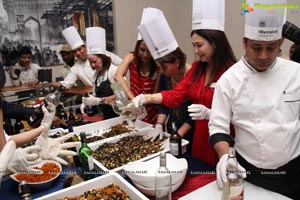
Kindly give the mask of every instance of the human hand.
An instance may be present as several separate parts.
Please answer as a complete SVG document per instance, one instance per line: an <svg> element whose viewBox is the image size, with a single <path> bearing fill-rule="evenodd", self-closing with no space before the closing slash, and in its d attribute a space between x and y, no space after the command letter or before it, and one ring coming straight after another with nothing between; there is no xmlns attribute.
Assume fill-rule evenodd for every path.
<svg viewBox="0 0 300 200"><path fill-rule="evenodd" d="M33 145L35 146L31 146L24 148L17 148L14 153L13 157L9 164L8 169L13 173L17 173L21 172L30 173L32 170L33 174L36 170L32 169L30 166L37 164L42 161L40 154L39 154L42 148L39 146L37 146Z"/></svg>
<svg viewBox="0 0 300 200"><path fill-rule="evenodd" d="M150 140L151 138L151 141L154 141L158 136L160 141L163 137L163 128L162 124L156 124L154 129L150 129L146 131L146 135L144 137L145 140Z"/></svg>
<svg viewBox="0 0 300 200"><path fill-rule="evenodd" d="M42 158L42 159L51 160L55 160L60 163L64 165L65 165L69 164L66 161L59 157L60 156L72 156L76 155L76 152L70 150L66 150L64 149L75 147L80 145L80 143L78 142L69 142L63 143L66 141L74 135L76 133L69 133L69 134L53 139L48 137L47 135L43 134L39 136L35 144L36 145L42 147L40 154Z"/></svg>
<svg viewBox="0 0 300 200"><path fill-rule="evenodd" d="M145 104L146 98L145 100L145 95L143 94L139 94L139 95L135 97L132 101L134 103L135 107L138 107L136 108L143 106Z"/></svg>
<svg viewBox="0 0 300 200"><path fill-rule="evenodd" d="M219 161L216 167L217 179L217 183L220 189L221 188L222 190L224 183L227 183L227 167L235 167L236 163L234 162L228 162L228 154L224 154L219 160ZM242 166L238 164L237 169L238 173L244 178L246 178L246 170Z"/></svg>
<svg viewBox="0 0 300 200"><path fill-rule="evenodd" d="M48 110L45 106L45 105L42 106L42 110L44 114L44 116L41 122L41 125L39 125L44 127L44 132L47 132L49 130L55 115L55 105L51 103L50 102L48 106L47 104ZM50 109L50 113L49 111Z"/></svg>
<svg viewBox="0 0 300 200"><path fill-rule="evenodd" d="M89 94L89 97L82 97L82 103L86 105L87 106L93 106L98 105L104 103L104 102L103 98L99 98Z"/></svg>
<svg viewBox="0 0 300 200"><path fill-rule="evenodd" d="M188 112L190 112L189 116L193 119L191 120L198 120L209 119L210 115L210 109L204 106L205 105L197 104L193 104L189 106L188 107Z"/></svg>
<svg viewBox="0 0 300 200"><path fill-rule="evenodd" d="M0 183L3 176L4 176L9 164L13 157L16 149L16 145L14 141L8 141L3 148L0 154Z"/></svg>

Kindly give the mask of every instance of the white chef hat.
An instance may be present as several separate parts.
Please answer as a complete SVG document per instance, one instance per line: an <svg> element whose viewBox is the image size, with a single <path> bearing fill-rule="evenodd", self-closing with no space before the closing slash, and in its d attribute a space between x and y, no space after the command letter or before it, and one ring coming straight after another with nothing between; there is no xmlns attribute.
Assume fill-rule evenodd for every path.
<svg viewBox="0 0 300 200"><path fill-rule="evenodd" d="M155 60L164 56L174 51L178 46L177 42L167 21L163 13L160 14L156 16L154 16L146 22L138 26L139 33L140 33L150 52L154 60Z"/></svg>
<svg viewBox="0 0 300 200"><path fill-rule="evenodd" d="M73 50L83 45L84 45L84 43L82 39L74 26L70 26L72 27L69 27L63 30L62 33L68 44L71 46L72 50Z"/></svg>
<svg viewBox="0 0 300 200"><path fill-rule="evenodd" d="M157 16L164 13L160 10L156 8L148 7L149 8L144 8L143 11L141 20L140 24L142 24L148 21L154 17L155 16ZM137 40L141 40L142 38L143 37L139 34L141 33L138 33L138 37Z"/></svg>
<svg viewBox="0 0 300 200"><path fill-rule="evenodd" d="M90 27L86 28L86 39L87 53L90 54L106 54L106 36L105 29L104 29L100 27Z"/></svg>
<svg viewBox="0 0 300 200"><path fill-rule="evenodd" d="M262 41L268 41L277 40L282 37L282 28L286 18L286 10L285 6L286 0L247 0L247 5L253 9L253 11L245 14L245 32L244 36L249 39L257 40Z"/></svg>
<svg viewBox="0 0 300 200"><path fill-rule="evenodd" d="M192 26L192 30L203 29L217 30L224 31L225 11L225 0L193 0L193 9Z"/></svg>

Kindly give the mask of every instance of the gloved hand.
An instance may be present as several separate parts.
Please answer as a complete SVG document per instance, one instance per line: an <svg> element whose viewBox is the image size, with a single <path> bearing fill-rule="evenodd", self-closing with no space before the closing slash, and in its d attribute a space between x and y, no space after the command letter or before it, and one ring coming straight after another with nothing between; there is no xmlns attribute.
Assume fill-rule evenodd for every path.
<svg viewBox="0 0 300 200"><path fill-rule="evenodd" d="M42 149L39 155L43 158L41 159L50 160L54 160L64 165L65 165L69 164L66 161L59 157L60 156L72 156L76 155L76 152L70 150L66 150L64 149L75 147L81 144L78 142L71 142L63 143L67 140L72 137L75 133L70 133L61 137L53 139L48 137L48 134L42 133L38 138L35 144L36 145L41 147Z"/></svg>
<svg viewBox="0 0 300 200"><path fill-rule="evenodd" d="M144 137L145 140L147 140L151 139L151 141L154 141L158 136L160 141L163 137L163 128L162 124L156 124L154 129L150 129L146 131L146 135Z"/></svg>
<svg viewBox="0 0 300 200"><path fill-rule="evenodd" d="M52 123L53 119L55 115L55 108L54 104L50 103L47 107L46 109L45 105L42 106L42 110L44 114L44 116L41 122L41 125L39 125L44 127L44 131L47 132L47 130L49 130ZM49 108L50 112L48 110Z"/></svg>
<svg viewBox="0 0 300 200"><path fill-rule="evenodd" d="M132 101L134 103L135 107L138 107L136 108L143 106L146 100L145 99L145 95L143 94L139 94L139 95L135 97Z"/></svg>
<svg viewBox="0 0 300 200"><path fill-rule="evenodd" d="M36 170L32 169L30 166L37 164L42 160L39 154L42 148L34 145L35 146L31 146L24 148L17 148L14 153L13 157L9 164L8 169L13 173L17 173L21 172L30 173L31 170L34 174Z"/></svg>
<svg viewBox="0 0 300 200"><path fill-rule="evenodd" d="M210 115L210 109L204 106L205 105L197 104L193 104L189 106L188 107L188 112L190 112L189 116L193 119L191 120L198 120L209 119Z"/></svg>
<svg viewBox="0 0 300 200"><path fill-rule="evenodd" d="M219 160L219 161L216 167L217 179L217 183L219 187L220 188L222 189L223 188L223 184L227 182L227 175L226 177L227 166L231 166L233 167L237 164L233 162L228 162L228 154L224 154ZM238 173L244 178L246 178L246 170L242 166L238 164L237 169Z"/></svg>
<svg viewBox="0 0 300 200"><path fill-rule="evenodd" d="M82 97L82 103L86 105L87 106L93 106L97 105L102 104L104 103L104 99L103 98L99 98L89 94L89 97Z"/></svg>
<svg viewBox="0 0 300 200"><path fill-rule="evenodd" d="M4 147L3 148L0 154L0 183L1 185L1 180L3 176L4 176L8 166L14 155L16 149L16 145L14 141L8 141Z"/></svg>

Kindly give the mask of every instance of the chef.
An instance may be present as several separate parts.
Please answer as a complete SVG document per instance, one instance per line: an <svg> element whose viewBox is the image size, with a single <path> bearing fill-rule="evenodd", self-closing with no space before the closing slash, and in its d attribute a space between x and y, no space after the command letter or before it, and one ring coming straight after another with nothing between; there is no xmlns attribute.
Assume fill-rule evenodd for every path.
<svg viewBox="0 0 300 200"><path fill-rule="evenodd" d="M245 52L241 60L224 73L217 83L214 94L209 125L210 136L209 141L216 151L220 159L217 165L217 183L221 188L226 180L226 169L229 147L234 145L237 152L238 168L245 178L245 168L247 172L247 181L272 191L278 192L292 199L300 199L300 123L299 119L300 109L300 64L277 57L283 40L281 36L286 13L284 9L274 7L272 13L265 9L255 8L253 12L245 14L245 31L243 42ZM284 5L286 0L248 0L247 4L253 8L255 3L274 5ZM230 137L230 123L234 124L235 138Z"/></svg>

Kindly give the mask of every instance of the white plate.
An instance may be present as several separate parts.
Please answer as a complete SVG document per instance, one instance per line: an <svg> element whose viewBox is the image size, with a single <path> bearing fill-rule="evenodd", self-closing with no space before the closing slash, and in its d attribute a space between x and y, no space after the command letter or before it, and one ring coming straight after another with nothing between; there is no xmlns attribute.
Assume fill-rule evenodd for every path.
<svg viewBox="0 0 300 200"><path fill-rule="evenodd" d="M107 174L90 180L85 182L80 183L71 187L60 190L51 194L46 195L36 199L37 200L51 200L56 199L63 198L67 196L72 197L82 194L86 191L88 191L95 188L102 188L107 186L113 183L120 187L123 191L125 191L130 198L134 200L150 200L130 184L127 182L119 175L115 173L110 173L112 174Z"/></svg>
<svg viewBox="0 0 300 200"><path fill-rule="evenodd" d="M27 182L31 189L35 189L40 190L47 188L52 185L55 180L59 176L61 171L62 171L62 167L61 167L60 163L56 162L57 161L47 160L43 160L38 164L31 167L38 167L40 168L43 164L48 163L53 163L59 166L60 169L58 174L54 177L46 181L40 182ZM21 182L16 178L16 175L19 173L14 173L16 174L11 174L10 177L11 178L15 181L17 182Z"/></svg>

